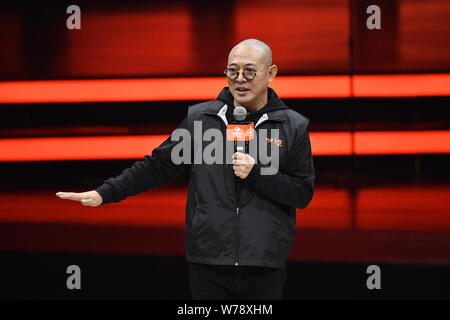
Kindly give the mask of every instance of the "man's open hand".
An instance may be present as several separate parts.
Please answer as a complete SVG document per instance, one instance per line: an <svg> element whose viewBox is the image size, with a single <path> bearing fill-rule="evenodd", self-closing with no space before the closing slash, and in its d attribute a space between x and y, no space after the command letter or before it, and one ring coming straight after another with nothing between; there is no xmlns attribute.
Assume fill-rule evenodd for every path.
<svg viewBox="0 0 450 320"><path fill-rule="evenodd" d="M98 206L102 204L103 200L100 194L96 191L89 191L87 192L78 193L68 192L60 192L56 193L56 196L62 199L77 201L81 202L84 206L89 206L94 207Z"/></svg>
<svg viewBox="0 0 450 320"><path fill-rule="evenodd" d="M234 174L242 179L245 179L248 175L252 169L255 162L254 158L252 158L249 154L245 154L240 152L237 152L232 155L233 159L233 166Z"/></svg>

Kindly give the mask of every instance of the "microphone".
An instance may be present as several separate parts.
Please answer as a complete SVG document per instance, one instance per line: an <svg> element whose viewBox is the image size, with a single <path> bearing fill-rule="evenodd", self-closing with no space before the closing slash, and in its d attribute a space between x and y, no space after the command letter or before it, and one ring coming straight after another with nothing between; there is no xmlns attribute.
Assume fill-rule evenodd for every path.
<svg viewBox="0 0 450 320"><path fill-rule="evenodd" d="M236 106L233 112L233 118L234 118L236 122L241 122L245 120L247 114L247 110L243 107L242 106L238 106L237 108Z"/></svg>
<svg viewBox="0 0 450 320"><path fill-rule="evenodd" d="M245 122L247 111L244 107L238 105L233 111L233 116L234 120L235 120L233 124L227 126L227 140L231 140L234 141L234 152L249 153L249 140L252 140L254 137L254 126L253 122Z"/></svg>

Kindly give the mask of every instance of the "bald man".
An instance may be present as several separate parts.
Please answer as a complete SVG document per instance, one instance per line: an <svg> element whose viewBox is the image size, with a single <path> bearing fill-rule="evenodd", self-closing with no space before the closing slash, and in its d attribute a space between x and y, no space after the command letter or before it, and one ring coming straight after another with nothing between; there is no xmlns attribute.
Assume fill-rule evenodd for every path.
<svg viewBox="0 0 450 320"><path fill-rule="evenodd" d="M230 51L225 72L228 84L219 94L217 99L190 106L186 116L177 129L190 133L191 143L204 149L206 144L193 138L195 124L201 123L202 133L210 129L219 130L225 138L227 126L233 122L233 109L239 106L247 109L246 121L253 122L256 134L267 132L268 136L262 143L277 150L279 168L272 174L262 174L263 170L272 164L263 163L249 154L237 152L232 154L232 161L228 161L227 155L211 164L190 162L174 163L172 152L180 139L173 139L174 133L148 156L122 172L119 176L107 180L95 190L81 193L58 192L57 196L63 199L78 201L84 205L93 207L119 201L131 196L165 184L183 173L189 173L189 180L185 234L186 256L189 266L189 284L193 299L281 299L286 281L285 265L292 246L296 230L296 208L305 209L313 198L315 174L309 138L309 119L288 107L268 85L273 81L277 73L277 66L272 63L272 51L266 43L256 39L247 39L238 44Z"/></svg>

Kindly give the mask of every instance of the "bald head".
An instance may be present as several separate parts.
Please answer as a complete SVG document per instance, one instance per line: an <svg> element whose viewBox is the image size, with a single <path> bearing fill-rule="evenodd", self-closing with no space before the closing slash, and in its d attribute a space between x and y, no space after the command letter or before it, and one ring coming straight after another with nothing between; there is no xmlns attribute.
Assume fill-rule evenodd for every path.
<svg viewBox="0 0 450 320"><path fill-rule="evenodd" d="M258 110L267 104L268 96L268 84L275 78L277 71L277 66L272 64L272 53L270 47L265 43L256 39L247 39L237 44L230 52L228 59L228 65L226 71L227 79L230 91L234 99L234 106L244 106L248 111L252 112ZM227 72L231 70L231 77Z"/></svg>
<svg viewBox="0 0 450 320"><path fill-rule="evenodd" d="M252 49L258 52L259 57L258 57L264 64L268 65L272 65L272 53L271 49L267 44L262 41L255 39L247 39L242 41L232 48L229 55L229 60L232 55L237 52L251 48Z"/></svg>

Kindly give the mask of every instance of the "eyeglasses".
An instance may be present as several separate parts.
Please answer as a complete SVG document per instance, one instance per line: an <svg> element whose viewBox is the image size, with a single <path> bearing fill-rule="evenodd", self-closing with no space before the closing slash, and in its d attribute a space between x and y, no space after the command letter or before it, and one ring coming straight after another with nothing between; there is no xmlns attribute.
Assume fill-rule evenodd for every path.
<svg viewBox="0 0 450 320"><path fill-rule="evenodd" d="M236 80L239 76L241 71L235 67L228 67L224 72L224 73L228 79L232 81ZM244 78L249 81L253 80L256 76L257 72L258 72L266 68L267 67L264 67L259 70L256 70L252 68L245 68L242 70Z"/></svg>

